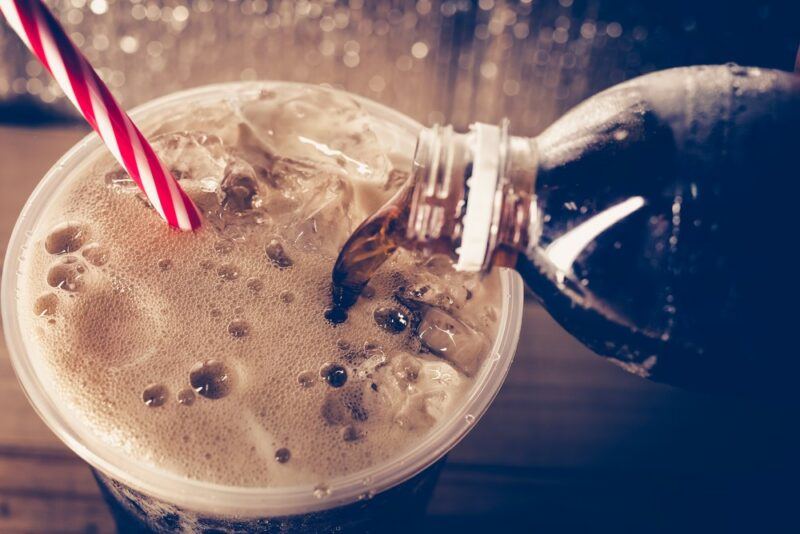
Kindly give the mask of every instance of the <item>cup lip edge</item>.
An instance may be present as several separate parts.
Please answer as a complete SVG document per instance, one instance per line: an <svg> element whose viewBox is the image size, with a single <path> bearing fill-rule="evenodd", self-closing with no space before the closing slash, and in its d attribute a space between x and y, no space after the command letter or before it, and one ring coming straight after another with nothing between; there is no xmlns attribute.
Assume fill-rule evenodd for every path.
<svg viewBox="0 0 800 534"><path fill-rule="evenodd" d="M500 358L482 364L482 382L473 384L457 413L434 429L400 458L391 459L363 470L331 479L328 484L332 491L329 497L320 499L313 496L313 484L272 487L236 487L194 480L139 462L130 460L120 451L96 438L84 441L85 435L76 430L82 426L56 407L56 399L45 393L28 351L17 313L18 272L22 259L11 254L23 252L30 232L35 226L53 194L60 185L57 179L61 173L71 172L86 160L91 161L102 144L96 133L90 133L75 144L47 171L29 197L19 214L8 242L3 268L1 290L3 327L10 358L19 384L39 417L60 440L92 467L129 487L166 502L193 509L231 511L258 514L285 515L323 510L355 502L368 490L377 493L403 483L439 460L462 439L486 411L499 391L513 360L519 338L523 304L522 282L513 271L503 270L500 274L502 296L498 332L490 353ZM423 128L420 124L400 112L361 96L320 85L272 80L213 84L168 94L132 109L131 115L136 119L184 99L201 103L203 97L219 97L234 89L240 94L248 88L264 88L282 85L325 89L344 94L365 105L372 114L378 109L383 115L401 119L406 127ZM475 419L466 423L462 414L466 406Z"/></svg>

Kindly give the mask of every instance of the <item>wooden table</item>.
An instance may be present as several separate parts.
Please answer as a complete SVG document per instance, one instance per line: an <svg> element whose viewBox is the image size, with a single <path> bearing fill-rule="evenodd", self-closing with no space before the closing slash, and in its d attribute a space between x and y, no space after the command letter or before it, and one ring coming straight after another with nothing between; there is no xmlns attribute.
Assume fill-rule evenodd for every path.
<svg viewBox="0 0 800 534"><path fill-rule="evenodd" d="M761 405L690 394L633 377L588 352L562 330L533 302L527 303L520 347L510 374L499 396L475 430L452 451L430 506L426 531L445 532L457 527L466 533L498 526L512 531L702 531L800 530L793 511L797 508L800 440L797 435L798 411L792 408ZM113 524L86 465L51 434L30 407L16 381L3 342L0 353L0 532L113 532ZM86 133L82 128L62 126L37 129L0 127L0 241L3 251L19 210L41 176L65 150Z"/></svg>

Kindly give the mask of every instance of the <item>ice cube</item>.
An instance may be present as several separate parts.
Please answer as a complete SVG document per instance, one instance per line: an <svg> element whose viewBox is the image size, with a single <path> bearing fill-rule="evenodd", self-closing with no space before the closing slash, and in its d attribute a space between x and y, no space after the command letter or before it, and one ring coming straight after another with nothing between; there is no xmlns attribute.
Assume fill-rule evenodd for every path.
<svg viewBox="0 0 800 534"><path fill-rule="evenodd" d="M451 403L459 397L459 391L464 385L464 381L457 370L444 361L429 360L401 352L392 355L389 365L380 368L371 379L365 382L364 399L369 403L367 409L376 412L388 412L393 421L401 427L410 431L426 429L431 427L447 413Z"/></svg>
<svg viewBox="0 0 800 534"><path fill-rule="evenodd" d="M468 376L472 376L480 366L482 358L489 348L489 341L483 334L440 308L434 307L428 307L424 311L417 327L416 332L423 346L434 354L447 360Z"/></svg>
<svg viewBox="0 0 800 534"><path fill-rule="evenodd" d="M309 87L299 91L277 92L266 98L246 102L241 107L241 115L261 148L268 153L302 161L309 161L325 167L327 171L349 176L353 179L383 185L388 177L388 160L370 125L370 119L357 102L345 94L321 88Z"/></svg>
<svg viewBox="0 0 800 534"><path fill-rule="evenodd" d="M200 131L213 132L228 146L235 146L238 141L240 119L237 110L227 102L216 102L211 105L192 106L167 118L159 117L159 125L149 137L186 131L190 129Z"/></svg>
<svg viewBox="0 0 800 534"><path fill-rule="evenodd" d="M210 178L219 183L222 179L229 157L223 142L218 136L208 134L198 131L190 132L176 132L159 135L152 140L153 147L166 166L178 179L203 181Z"/></svg>

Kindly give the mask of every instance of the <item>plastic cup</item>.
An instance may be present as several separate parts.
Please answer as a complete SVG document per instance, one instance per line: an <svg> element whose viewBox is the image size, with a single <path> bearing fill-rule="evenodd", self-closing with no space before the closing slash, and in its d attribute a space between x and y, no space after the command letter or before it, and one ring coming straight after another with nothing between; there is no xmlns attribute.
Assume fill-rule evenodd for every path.
<svg viewBox="0 0 800 534"><path fill-rule="evenodd" d="M122 531L146 527L155 532L188 531L250 532L301 529L319 531L364 528L368 525L391 525L423 513L445 454L463 438L486 411L507 375L519 338L523 300L522 282L514 271L504 270L500 273L502 297L498 333L473 386L457 410L431 430L425 438L405 454L355 473L329 480L324 487L301 485L289 487L232 487L192 480L132 459L99 438L50 393L48 370L37 354L38 347L21 328L18 314L31 312L17 309L21 265L32 237L42 230L37 226L50 203L70 176L82 172L107 151L96 134L90 134L63 156L42 179L23 208L10 239L3 270L1 299L4 330L12 363L26 395L42 419L61 440L92 467ZM285 82L252 82L212 85L169 95L136 108L131 115L146 134L172 111L224 99L252 98L262 91L278 87L301 88L305 85ZM422 126L408 117L372 101L352 95L375 119L375 131L392 152L407 158L413 154L416 137Z"/></svg>

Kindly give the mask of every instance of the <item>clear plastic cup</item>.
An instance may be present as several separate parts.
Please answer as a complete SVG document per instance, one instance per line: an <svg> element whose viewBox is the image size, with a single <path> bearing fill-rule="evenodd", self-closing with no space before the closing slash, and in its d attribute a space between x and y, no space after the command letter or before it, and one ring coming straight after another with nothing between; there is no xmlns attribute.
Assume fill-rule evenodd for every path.
<svg viewBox="0 0 800 534"><path fill-rule="evenodd" d="M69 176L83 171L107 151L97 135L90 134L63 156L43 178L23 208L10 239L3 269L1 302L4 331L12 363L25 393L42 419L59 438L92 467L122 530L145 527L155 531L269 531L302 528L319 531L359 528L373 523L383 524L423 512L445 454L461 440L486 411L504 381L515 352L520 330L523 299L522 283L514 271L504 270L500 273L502 297L498 333L473 386L457 410L431 430L425 438L403 455L354 473L329 480L325 489L305 484L291 487L232 487L197 481L130 459L125 453L98 438L52 396L46 387L48 370L37 355L37 348L19 323L17 300L21 265L32 235L49 204ZM145 133L157 126L170 111L223 99L249 98L274 87L304 87L289 82L252 82L214 85L168 95L135 109L131 115ZM393 153L409 158L414 152L416 137L422 126L408 117L372 101L352 95L375 119L375 131Z"/></svg>

